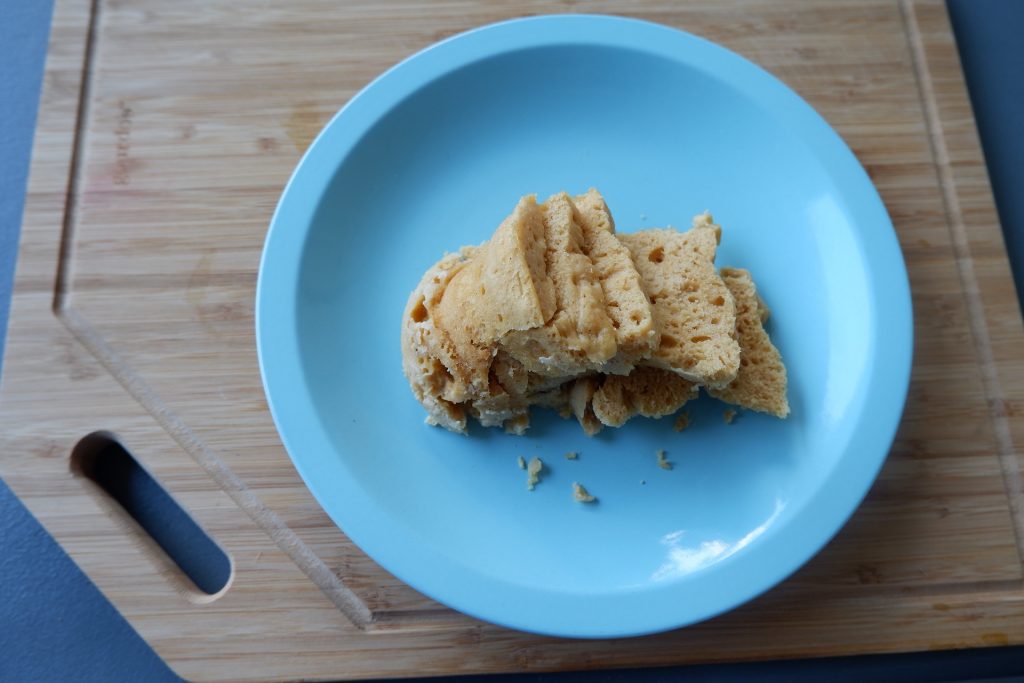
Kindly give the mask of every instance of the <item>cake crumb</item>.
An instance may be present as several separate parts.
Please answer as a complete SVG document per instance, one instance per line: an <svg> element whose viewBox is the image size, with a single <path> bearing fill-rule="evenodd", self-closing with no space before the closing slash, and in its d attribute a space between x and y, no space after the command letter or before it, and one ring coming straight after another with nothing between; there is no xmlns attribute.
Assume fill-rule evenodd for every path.
<svg viewBox="0 0 1024 683"><path fill-rule="evenodd" d="M518 467L522 470L526 470L526 462L524 458L520 455L517 460Z"/></svg>
<svg viewBox="0 0 1024 683"><path fill-rule="evenodd" d="M537 483L540 481L540 474L544 466L542 461L538 458L534 457L530 461L527 467L527 488L532 491Z"/></svg>
<svg viewBox="0 0 1024 683"><path fill-rule="evenodd" d="M597 498L591 494L580 484L576 482L573 482L573 497L575 501L582 503L589 503L596 502Z"/></svg>
<svg viewBox="0 0 1024 683"><path fill-rule="evenodd" d="M677 417L674 423L674 430L677 432L681 432L687 429L690 425L690 418L688 412L682 411Z"/></svg>
<svg viewBox="0 0 1024 683"><path fill-rule="evenodd" d="M723 418L726 424L732 424L737 415L737 411L732 408L727 408L723 414Z"/></svg>
<svg viewBox="0 0 1024 683"><path fill-rule="evenodd" d="M666 453L663 449L656 450L657 462L662 469L669 470L673 469L673 464L666 459Z"/></svg>
<svg viewBox="0 0 1024 683"><path fill-rule="evenodd" d="M565 458L569 460L574 460L578 459L578 453L576 452L569 452L565 453Z"/></svg>

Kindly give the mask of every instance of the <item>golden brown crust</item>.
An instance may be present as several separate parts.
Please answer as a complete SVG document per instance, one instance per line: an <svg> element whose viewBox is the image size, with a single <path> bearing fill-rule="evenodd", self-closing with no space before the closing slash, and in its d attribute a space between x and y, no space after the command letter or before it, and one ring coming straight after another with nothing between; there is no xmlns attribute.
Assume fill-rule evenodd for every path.
<svg viewBox="0 0 1024 683"><path fill-rule="evenodd" d="M403 358L403 370L415 396L426 409L428 414L426 421L430 424L440 425L452 431L464 433L466 428L465 412L460 404L465 398L466 386L454 378L435 352L438 342L438 332L434 326L431 310L441 298L450 280L466 266L467 260L462 253L447 255L427 271L409 298L404 312L401 339Z"/></svg>

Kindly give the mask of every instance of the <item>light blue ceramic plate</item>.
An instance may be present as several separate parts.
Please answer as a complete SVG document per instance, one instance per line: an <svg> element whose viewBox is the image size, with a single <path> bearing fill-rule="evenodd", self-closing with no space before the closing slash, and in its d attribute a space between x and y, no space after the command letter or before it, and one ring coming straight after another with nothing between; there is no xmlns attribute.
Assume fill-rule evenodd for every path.
<svg viewBox="0 0 1024 683"><path fill-rule="evenodd" d="M826 122L781 82L747 60L700 38L654 24L609 17L557 16L514 21L478 29L435 45L389 70L351 101L316 138L284 192L266 240L257 293L257 330L261 370L274 419L298 471L333 521L382 566L417 589L460 611L517 629L576 637L624 636L671 629L714 616L762 593L802 565L834 535L864 496L885 457L901 414L911 364L912 316L906 272L890 219L861 165ZM467 438L427 426L401 372L399 336L403 303L423 272L447 250L484 241L524 193L583 192L593 185L605 194L621 231L668 225L687 227L692 215L709 208L725 230L717 264L749 267L773 312L770 329L789 369L792 416L786 421L748 413L726 426L721 405L707 398L690 407L693 427L678 435L669 421L638 420L589 440L575 423L539 413L525 438L474 427ZM537 490L528 492L516 458L540 456L550 468ZM582 506L571 499L571 482L581 481L600 501ZM655 450L664 448L675 467L667 472L656 465ZM578 462L562 458L566 451L579 451Z"/></svg>

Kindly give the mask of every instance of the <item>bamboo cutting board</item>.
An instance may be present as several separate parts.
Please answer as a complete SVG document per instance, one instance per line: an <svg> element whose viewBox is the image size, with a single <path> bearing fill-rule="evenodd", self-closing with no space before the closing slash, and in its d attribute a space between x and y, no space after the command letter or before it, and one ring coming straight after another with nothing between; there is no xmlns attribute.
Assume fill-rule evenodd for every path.
<svg viewBox="0 0 1024 683"><path fill-rule="evenodd" d="M0 475L155 650L185 678L205 681L357 678L483 672L562 670L1024 644L1024 516L1018 444L1024 443L1024 330L945 7L939 0L664 2L401 2L312 0L278 3L226 0L58 0L46 71L0 398ZM254 348L253 297L262 240L279 192L302 152L331 114L379 72L425 45L471 27L515 16L560 11L626 14L699 33L761 64L791 85L836 127L864 163L893 217L908 264L917 323L914 373L902 427L880 479L850 523L824 551L784 584L729 614L684 630L643 638L599 642L552 639L511 632L449 611L395 580L355 548L321 511L296 474L277 437L264 401ZM213 598L201 596L142 532L69 464L70 453L85 434L112 431L232 558L230 587Z"/></svg>

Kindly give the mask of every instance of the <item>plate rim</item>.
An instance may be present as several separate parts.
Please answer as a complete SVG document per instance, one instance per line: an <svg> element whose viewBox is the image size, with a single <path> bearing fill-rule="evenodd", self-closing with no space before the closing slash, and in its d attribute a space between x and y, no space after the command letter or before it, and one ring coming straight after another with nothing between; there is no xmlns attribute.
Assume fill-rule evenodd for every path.
<svg viewBox="0 0 1024 683"><path fill-rule="evenodd" d="M626 637L666 631L709 619L743 604L780 583L818 553L849 520L876 479L897 431L908 391L913 351L913 315L907 269L890 216L863 166L843 140L816 110L777 77L740 55L699 36L649 21L608 15L559 14L507 20L475 28L442 40L408 57L372 80L330 119L306 151L285 186L270 223L261 256L256 290L255 321L257 353L263 388L275 426L289 457L316 501L338 527L375 562L413 588L458 611L503 626L537 634L581 638ZM569 606L579 598L482 578L421 542L405 543L400 551L378 538L388 530L387 517L367 523L358 519L377 515L346 515L334 502L340 487L349 509L374 502L354 481L333 481L328 503L323 465L295 454L331 448L330 439L322 431L305 382L296 317L299 273L307 232L296 239L292 231L308 228L334 171L373 124L404 99L434 79L475 62L512 51L553 45L589 45L627 48L685 61L697 60L714 76L716 68L782 107L787 116L798 118L810 128L802 132L836 157L825 172L842 172L847 183L854 183L857 197L873 200L872 241L855 224L860 246L877 257L886 281L885 296L872 296L878 328L886 331L892 353L871 356L871 383L887 375L889 393L872 398L871 416L866 405L858 417L861 424L871 417L872 430L859 429L853 438L861 442L859 460L850 459L853 441L803 507L828 511L809 519L806 509L743 555L759 550L768 560L769 571L756 572L757 580L737 574L735 562L722 562L713 571L734 581L728 598L713 601L692 615L662 593L678 594L687 584L665 584L657 602L639 601L647 612L605 595L587 595L587 602L600 601L599 609L582 609L579 619L551 619L551 610ZM801 521L803 542L794 542L792 527L779 543L792 546L781 560L766 542ZM502 609L518 599L522 604L551 606L540 611ZM868 270L868 285L877 290L877 267ZM595 613L605 613L612 619L594 619ZM274 401L274 394L290 400ZM491 593L506 595L496 601Z"/></svg>

